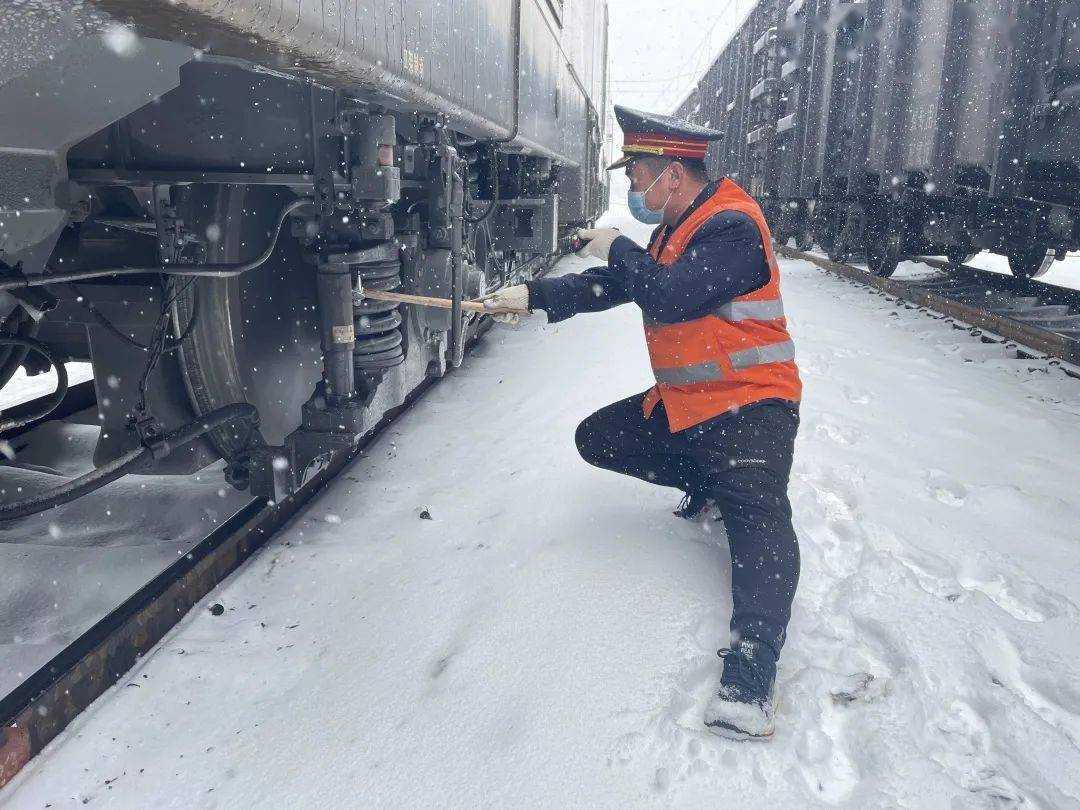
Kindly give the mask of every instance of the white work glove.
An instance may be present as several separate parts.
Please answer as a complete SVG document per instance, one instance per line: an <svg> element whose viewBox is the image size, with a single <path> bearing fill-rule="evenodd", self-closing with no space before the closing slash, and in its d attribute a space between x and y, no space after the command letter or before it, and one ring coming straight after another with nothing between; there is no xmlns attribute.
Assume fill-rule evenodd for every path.
<svg viewBox="0 0 1080 810"><path fill-rule="evenodd" d="M580 258L594 257L607 263L611 245L616 239L622 235L618 229L612 228L600 228L598 229L581 229L577 231L576 238L587 243L575 254Z"/></svg>
<svg viewBox="0 0 1080 810"><path fill-rule="evenodd" d="M477 299L484 303L485 309L490 310L493 319L501 323L514 324L518 323L520 316L529 314L529 293L527 285L522 284L508 287Z"/></svg>

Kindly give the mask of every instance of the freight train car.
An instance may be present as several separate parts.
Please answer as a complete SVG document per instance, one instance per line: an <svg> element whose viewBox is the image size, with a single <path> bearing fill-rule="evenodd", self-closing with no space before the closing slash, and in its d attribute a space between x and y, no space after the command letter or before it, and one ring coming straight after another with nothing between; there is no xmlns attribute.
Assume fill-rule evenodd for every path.
<svg viewBox="0 0 1080 810"><path fill-rule="evenodd" d="M711 68L680 106L677 114L725 132L711 156L713 170L740 182L760 200L781 243L793 238L804 250L816 242L835 259L864 259L874 274L889 276L903 257L941 254L958 264L977 251L988 250L1007 256L1014 275L1039 276L1054 259L1080 247L1080 3L1070 0L869 0L763 0L755 5Z"/></svg>
<svg viewBox="0 0 1080 810"><path fill-rule="evenodd" d="M480 316L464 311L461 302L537 272L574 227L591 222L607 206L602 149L607 125L607 10L604 0L277 0L85 0L41 0L0 6L0 386L21 366L34 374L66 359L91 361L100 429L92 477L51 493L0 505L0 517L11 518L61 503L129 471L184 475L223 458L230 483L274 499L292 492L336 450L348 447L423 381L459 363ZM366 294L387 289L452 299L448 309L407 308ZM19 430L57 405L63 390L34 413L1 421L3 430Z"/></svg>

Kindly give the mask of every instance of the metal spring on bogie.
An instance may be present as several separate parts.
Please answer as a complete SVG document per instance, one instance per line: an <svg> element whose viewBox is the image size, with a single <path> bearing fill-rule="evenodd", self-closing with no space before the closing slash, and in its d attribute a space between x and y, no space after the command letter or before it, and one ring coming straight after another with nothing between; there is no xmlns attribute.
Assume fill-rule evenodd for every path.
<svg viewBox="0 0 1080 810"><path fill-rule="evenodd" d="M359 371L375 372L401 364L404 359L404 351L402 327L403 320L398 303L363 298L362 293L354 303L354 318L355 340L353 357L354 367ZM401 283L401 264L398 259L375 261L354 265L363 288L382 291L396 289Z"/></svg>

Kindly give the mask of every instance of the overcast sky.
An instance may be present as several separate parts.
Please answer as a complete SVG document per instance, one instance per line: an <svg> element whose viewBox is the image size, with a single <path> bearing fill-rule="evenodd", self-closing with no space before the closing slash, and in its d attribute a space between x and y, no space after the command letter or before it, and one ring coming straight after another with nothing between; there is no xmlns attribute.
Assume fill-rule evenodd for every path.
<svg viewBox="0 0 1080 810"><path fill-rule="evenodd" d="M652 111L670 112L704 72L756 0L608 0L610 15L610 70L613 102Z"/></svg>

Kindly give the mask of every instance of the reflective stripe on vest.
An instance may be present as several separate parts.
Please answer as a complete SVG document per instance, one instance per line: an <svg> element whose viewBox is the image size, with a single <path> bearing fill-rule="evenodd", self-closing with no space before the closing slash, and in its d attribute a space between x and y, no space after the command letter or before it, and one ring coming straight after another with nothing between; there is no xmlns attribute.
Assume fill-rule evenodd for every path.
<svg viewBox="0 0 1080 810"><path fill-rule="evenodd" d="M785 317L782 299L760 301L733 301L720 307L714 314L725 320L733 322L748 320L771 320Z"/></svg>
<svg viewBox="0 0 1080 810"><path fill-rule="evenodd" d="M712 315L729 322L737 322L749 320L771 320L785 317L783 303L781 299L760 301L731 301L706 314ZM651 319L643 315L646 325L651 326L662 326L671 325L670 323Z"/></svg>
<svg viewBox="0 0 1080 810"><path fill-rule="evenodd" d="M791 340L729 353L729 358L735 370L741 370L757 365L794 360L795 356L794 344Z"/></svg>
<svg viewBox="0 0 1080 810"><path fill-rule="evenodd" d="M724 373L717 362L711 360L698 364L682 367L654 369L654 374L658 383L668 385L686 385L694 383L707 382L724 379Z"/></svg>
<svg viewBox="0 0 1080 810"><path fill-rule="evenodd" d="M712 360L684 367L664 368L654 369L654 374L658 383L666 385L684 385L722 380L725 376L721 367L716 361ZM731 352L729 356L732 366L736 371L764 364L793 360L795 356L794 342L789 340L769 345Z"/></svg>

